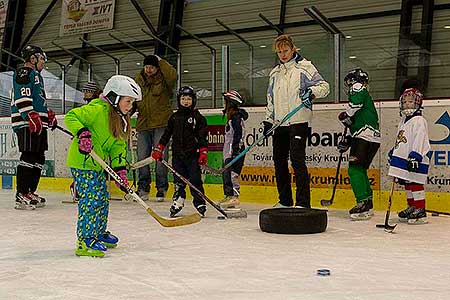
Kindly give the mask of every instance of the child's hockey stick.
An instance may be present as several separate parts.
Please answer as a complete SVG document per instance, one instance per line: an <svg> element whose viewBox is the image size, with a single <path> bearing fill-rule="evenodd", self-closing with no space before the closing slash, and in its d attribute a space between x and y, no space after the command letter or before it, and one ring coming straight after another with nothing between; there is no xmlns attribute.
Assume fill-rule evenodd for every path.
<svg viewBox="0 0 450 300"><path fill-rule="evenodd" d="M390 212L392 201L393 194L395 187L395 176L392 181L392 184L389 199L387 211L386 210L385 223L383 224L377 224L376 227L379 228L384 228L385 231L389 233L392 233L395 228L397 225L398 224L390 225L388 224L389 220Z"/></svg>
<svg viewBox="0 0 450 300"><path fill-rule="evenodd" d="M121 189L129 195L141 205L145 208L148 213L164 227L173 227L186 225L196 223L200 221L201 219L200 215L197 213L173 219L167 219L160 216L145 202L129 187L126 187L120 176L108 165L93 151L90 154L93 159L99 163L111 176L111 177L121 185ZM59 126L57 126L58 129L72 136L71 132Z"/></svg>
<svg viewBox="0 0 450 300"><path fill-rule="evenodd" d="M173 173L173 174L179 178L186 184L200 195L201 198L207 202L212 206L224 216L227 218L244 218L248 217L246 211L242 210L230 211L227 212L223 209L217 204L213 201L208 198L207 196L200 192L200 190L188 180L176 171L167 161L163 160L160 161Z"/></svg>
<svg viewBox="0 0 450 300"><path fill-rule="evenodd" d="M139 169L140 168L150 164L150 163L154 162L154 159L150 156L146 158L137 162L131 164L130 167L131 170ZM206 174L215 175L222 175L219 170L216 169L206 165L202 166L201 167L202 173Z"/></svg>
<svg viewBox="0 0 450 300"><path fill-rule="evenodd" d="M150 156L142 160L136 162L132 162L134 163L130 165L130 169L133 170L138 169L142 167L146 166L155 161L152 156Z"/></svg>
<svg viewBox="0 0 450 300"><path fill-rule="evenodd" d="M329 206L333 204L336 189L341 165L342 159L344 152L341 152L339 158L336 172L335 177L334 184L331 197L328 201L327 199L322 199L320 202L322 206ZM343 135L344 139L347 132L347 126L344 126L344 127Z"/></svg>
<svg viewBox="0 0 450 300"><path fill-rule="evenodd" d="M215 171L218 175L222 173L229 168L240 159L255 146L272 134L275 130L277 128L283 124L302 108L304 107L304 104L302 103L291 111L286 114L281 120L277 121L274 122L273 125L271 129L267 131L266 135L263 135L246 148L233 159L222 168L222 169ZM212 168L211 167L209 171L213 172Z"/></svg>

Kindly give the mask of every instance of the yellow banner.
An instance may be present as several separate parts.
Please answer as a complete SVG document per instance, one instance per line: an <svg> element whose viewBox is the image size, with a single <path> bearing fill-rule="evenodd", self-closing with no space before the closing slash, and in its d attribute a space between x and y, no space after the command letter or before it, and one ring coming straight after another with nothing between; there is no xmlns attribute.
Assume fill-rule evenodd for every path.
<svg viewBox="0 0 450 300"><path fill-rule="evenodd" d="M243 168L240 177L240 184L245 185L270 186L276 186L276 181L273 167L255 167L247 166ZM310 184L311 188L328 188L333 187L336 173L336 168L308 168L310 179ZM351 189L350 182L348 175L347 168L342 168L338 177L337 189ZM368 169L368 176L372 189L379 190L380 188L380 169ZM292 184L295 184L295 178L292 167L290 168Z"/></svg>

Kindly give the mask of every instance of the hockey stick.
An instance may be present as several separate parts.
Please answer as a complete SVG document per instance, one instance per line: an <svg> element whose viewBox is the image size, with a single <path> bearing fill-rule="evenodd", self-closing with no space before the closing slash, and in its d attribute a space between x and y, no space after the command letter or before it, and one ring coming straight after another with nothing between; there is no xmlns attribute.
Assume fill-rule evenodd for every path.
<svg viewBox="0 0 450 300"><path fill-rule="evenodd" d="M136 162L132 162L134 163L130 165L130 169L133 170L141 168L148 165L153 162L155 161L152 156L150 156L142 160Z"/></svg>
<svg viewBox="0 0 450 300"><path fill-rule="evenodd" d="M130 169L133 170L138 169L147 165L155 161L150 155L149 157L134 163L130 165ZM203 174L214 175L222 175L219 170L218 170L207 165L203 165L205 166L201 166L201 169Z"/></svg>
<svg viewBox="0 0 450 300"><path fill-rule="evenodd" d="M188 180L176 171L168 162L164 160L160 160L173 174L179 178L186 184L191 188L198 193L203 200L207 202L223 215L224 217L229 218L244 218L248 217L246 211L242 210L232 211L227 212L223 209L217 204L213 201L208 198L207 196L200 192L200 190Z"/></svg>
<svg viewBox="0 0 450 300"><path fill-rule="evenodd" d="M129 195L135 200L143 207L144 207L149 214L164 227L173 227L187 225L199 222L201 219L200 215L197 213L173 219L167 219L160 216L145 202L133 191L131 187L125 185L121 178L110 166L105 163L102 158L97 155L93 150L89 155L102 166L111 176L115 180L121 185L121 189ZM58 129L72 136L73 136L71 132L64 128L57 126Z"/></svg>
<svg viewBox="0 0 450 300"><path fill-rule="evenodd" d="M342 159L344 152L340 152L337 168L334 180L334 184L331 197L329 200L325 199L322 199L320 202L322 206L329 206L333 204L335 194L340 170ZM344 139L347 132L348 127L346 126L344 126L344 127L343 135Z"/></svg>
<svg viewBox="0 0 450 300"><path fill-rule="evenodd" d="M383 224L377 224L376 227L379 228L384 228L385 231L389 233L392 233L395 228L397 225L398 224L390 225L389 224L389 220L390 212L392 201L393 194L395 187L395 176L392 181L392 184L389 198L388 205L385 218L385 223Z"/></svg>
<svg viewBox="0 0 450 300"><path fill-rule="evenodd" d="M235 163L240 159L255 146L272 134L275 130L277 128L283 124L302 108L304 107L304 104L302 103L291 111L286 114L282 119L274 122L270 130L267 131L267 133L256 140L246 148L228 163L222 168L220 169L216 169L209 167L209 172L214 173L218 175L222 174L224 171L228 169Z"/></svg>

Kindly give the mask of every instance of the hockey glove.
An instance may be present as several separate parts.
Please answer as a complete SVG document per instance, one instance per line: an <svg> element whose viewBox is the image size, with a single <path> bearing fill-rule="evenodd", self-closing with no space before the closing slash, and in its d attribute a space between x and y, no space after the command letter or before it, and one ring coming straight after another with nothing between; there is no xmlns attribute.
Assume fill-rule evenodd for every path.
<svg viewBox="0 0 450 300"><path fill-rule="evenodd" d="M161 160L163 156L163 152L165 148L165 146L161 144L158 144L153 150L153 151L151 155L154 160L157 161Z"/></svg>
<svg viewBox="0 0 450 300"><path fill-rule="evenodd" d="M345 112L341 112L338 116L339 121L341 121L341 122L344 126L349 127L352 125L352 120L350 116Z"/></svg>
<svg viewBox="0 0 450 300"><path fill-rule="evenodd" d="M57 125L57 121L54 110L48 109L48 125L51 129L52 130L56 129Z"/></svg>
<svg viewBox="0 0 450 300"><path fill-rule="evenodd" d="M239 148L233 148L232 151L232 158L234 158L239 155L240 151L239 152Z"/></svg>
<svg viewBox="0 0 450 300"><path fill-rule="evenodd" d="M205 147L201 147L199 151L199 155L198 162L200 166L203 166L207 164L208 154L208 149Z"/></svg>
<svg viewBox="0 0 450 300"><path fill-rule="evenodd" d="M39 113L38 113L34 111L30 111L28 114L29 129L31 133L37 133L39 136L42 132L43 126Z"/></svg>
<svg viewBox="0 0 450 300"><path fill-rule="evenodd" d="M116 181L115 183L118 188L125 192L127 192L128 187L129 189L129 184L127 176L127 172L125 167L118 167L113 170L118 174L121 179L122 183L120 183Z"/></svg>
<svg viewBox="0 0 450 300"><path fill-rule="evenodd" d="M79 140L78 143L78 148L80 153L85 154L89 154L92 150L92 144L91 133L87 128L83 128L81 129L80 129L77 135Z"/></svg>
<svg viewBox="0 0 450 300"><path fill-rule="evenodd" d="M337 147L340 153L344 153L345 152L350 148L351 144L352 137L349 135L345 136L342 136L338 142Z"/></svg>
<svg viewBox="0 0 450 300"><path fill-rule="evenodd" d="M312 110L312 101L315 97L312 93L312 91L309 87L307 90L302 93L301 98L302 103L304 106L305 107L311 110Z"/></svg>
<svg viewBox="0 0 450 300"><path fill-rule="evenodd" d="M419 167L419 161L414 157L408 157L408 163L407 167L409 172L417 172Z"/></svg>
<svg viewBox="0 0 450 300"><path fill-rule="evenodd" d="M263 127L263 135L267 137L273 135L273 132L270 132L268 135L269 130L272 129L273 124L267 121L263 121L262 123Z"/></svg>

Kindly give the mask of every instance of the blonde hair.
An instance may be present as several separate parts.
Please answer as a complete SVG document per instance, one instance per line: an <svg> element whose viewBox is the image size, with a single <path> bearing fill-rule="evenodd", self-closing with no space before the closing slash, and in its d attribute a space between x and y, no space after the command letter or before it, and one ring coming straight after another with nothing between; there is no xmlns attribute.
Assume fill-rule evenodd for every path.
<svg viewBox="0 0 450 300"><path fill-rule="evenodd" d="M292 39L289 35L285 34L278 36L275 40L273 48L273 51L276 52L282 48L282 47L286 46L291 49L294 49L295 51L299 51L298 50L294 43Z"/></svg>
<svg viewBox="0 0 450 300"><path fill-rule="evenodd" d="M111 106L110 105L109 114L109 128L111 133L116 139L127 140L128 140L130 133L131 133L130 118L129 114L128 114L124 117L125 119L127 124L124 124L124 122L118 111ZM125 130L124 132L124 128L125 126Z"/></svg>

